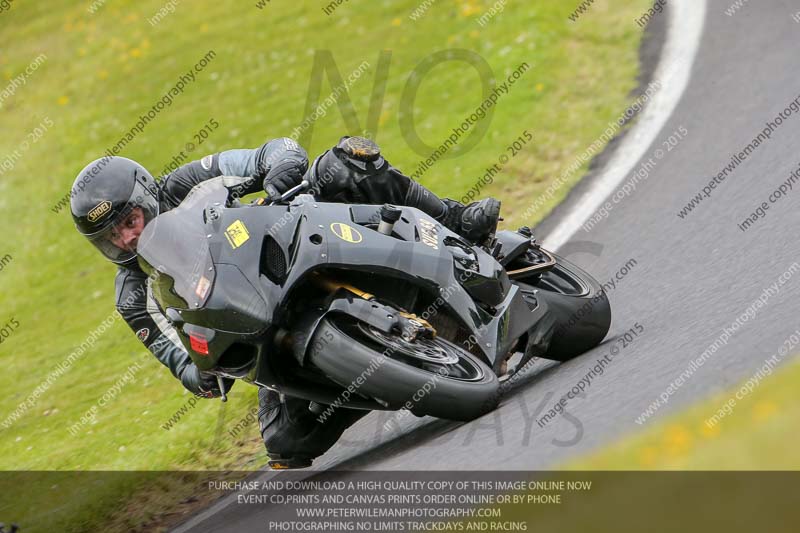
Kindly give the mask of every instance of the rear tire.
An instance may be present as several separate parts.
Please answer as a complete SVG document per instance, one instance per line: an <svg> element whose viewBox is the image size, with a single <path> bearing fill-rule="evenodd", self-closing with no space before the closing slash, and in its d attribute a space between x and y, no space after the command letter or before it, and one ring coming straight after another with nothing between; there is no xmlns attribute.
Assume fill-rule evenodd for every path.
<svg viewBox="0 0 800 533"><path fill-rule="evenodd" d="M421 339L411 342L403 340L399 335L389 335L379 331L346 315L329 315L320 322L309 345L308 359L331 379L346 388L353 385L357 393L380 400L395 410L403 408L408 401L412 402L411 411L417 415L427 415L450 420L469 421L494 409L498 401L499 381L490 368L472 354L441 338Z"/></svg>
<svg viewBox="0 0 800 533"><path fill-rule="evenodd" d="M554 253L550 252L556 260L556 265L536 278L530 284L541 290L535 295L546 302L555 320L555 329L548 350L542 357L562 362L573 358L597 346L605 337L610 329L611 319L611 310L609 301L600 284L588 273L576 265ZM520 268L521 264L515 261L515 268Z"/></svg>

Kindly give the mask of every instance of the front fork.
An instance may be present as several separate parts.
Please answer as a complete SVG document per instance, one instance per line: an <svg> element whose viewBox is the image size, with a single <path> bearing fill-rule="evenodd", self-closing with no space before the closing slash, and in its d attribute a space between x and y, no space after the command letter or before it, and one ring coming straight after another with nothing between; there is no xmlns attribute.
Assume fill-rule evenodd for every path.
<svg viewBox="0 0 800 533"><path fill-rule="evenodd" d="M419 337L435 338L436 334L435 328L426 320L412 313L409 313L399 309L394 309L394 313L388 318L396 318L395 327L399 332L402 338L409 342L413 342ZM349 292L356 295L362 299L373 303L374 309L392 309L388 306L378 304L375 296L348 284L329 279L323 276L318 275L312 280L332 294L342 290Z"/></svg>

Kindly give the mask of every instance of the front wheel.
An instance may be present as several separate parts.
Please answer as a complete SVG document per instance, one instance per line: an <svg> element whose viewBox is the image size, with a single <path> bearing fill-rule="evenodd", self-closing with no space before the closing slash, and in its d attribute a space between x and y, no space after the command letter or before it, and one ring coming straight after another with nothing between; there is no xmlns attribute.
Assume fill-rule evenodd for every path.
<svg viewBox="0 0 800 533"><path fill-rule="evenodd" d="M441 338L418 338L412 341L395 334L388 334L345 315L330 315L322 320L315 331L308 357L313 364L334 381L347 388L352 385L359 394L377 399L392 409L406 408L416 414L460 421L472 420L495 408L498 400L499 381L490 368L472 354Z"/></svg>

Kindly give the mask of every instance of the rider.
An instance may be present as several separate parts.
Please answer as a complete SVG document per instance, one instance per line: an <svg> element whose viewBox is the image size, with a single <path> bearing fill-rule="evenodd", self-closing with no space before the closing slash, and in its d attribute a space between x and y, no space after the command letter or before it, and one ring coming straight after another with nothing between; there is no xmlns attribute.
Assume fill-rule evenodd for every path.
<svg viewBox="0 0 800 533"><path fill-rule="evenodd" d="M234 198L263 190L274 197L307 180L315 194L322 200L353 203L394 204L420 208L450 229L475 242L480 242L496 230L500 203L490 198L466 205L449 199L440 199L424 187L399 171L383 158L377 145L362 137L343 137L338 144L318 157L309 165L306 151L290 138L274 139L255 149L236 149L213 154L182 166L157 182L142 165L123 157L107 156L89 163L78 175L71 190L71 210L77 229L108 259L118 265L115 286L117 310L148 349L192 393L209 399L222 395L215 377L201 371L195 366L173 328L159 309L150 291L146 276L137 263L136 249L139 237L145 226L158 215L178 206L194 186L206 180L220 179ZM362 410L338 409L322 423L309 409L309 401L287 397L264 387L259 390L259 420L262 436L273 467L305 467L334 444L345 430L367 412ZM234 381L226 379L222 383L227 393Z"/></svg>

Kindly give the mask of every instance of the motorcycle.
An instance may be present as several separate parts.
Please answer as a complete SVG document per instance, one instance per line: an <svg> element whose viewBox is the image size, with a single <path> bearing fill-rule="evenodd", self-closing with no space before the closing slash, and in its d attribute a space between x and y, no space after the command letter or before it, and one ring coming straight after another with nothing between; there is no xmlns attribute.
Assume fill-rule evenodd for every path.
<svg viewBox="0 0 800 533"><path fill-rule="evenodd" d="M231 200L221 178L198 184L180 206L155 218L143 231L138 246L140 266L150 275L153 295L199 369L217 376L238 379L310 401L311 409L344 408L375 410L408 410L415 414L462 421L474 419L497 407L501 384L535 357L566 361L601 343L610 328L611 314L608 300L599 283L576 265L540 247L527 227L516 231L498 231L480 246L474 245L417 209L403 206L324 203L303 192L307 181L268 204L263 199L247 206ZM511 368L508 361L517 353L518 362Z"/></svg>

